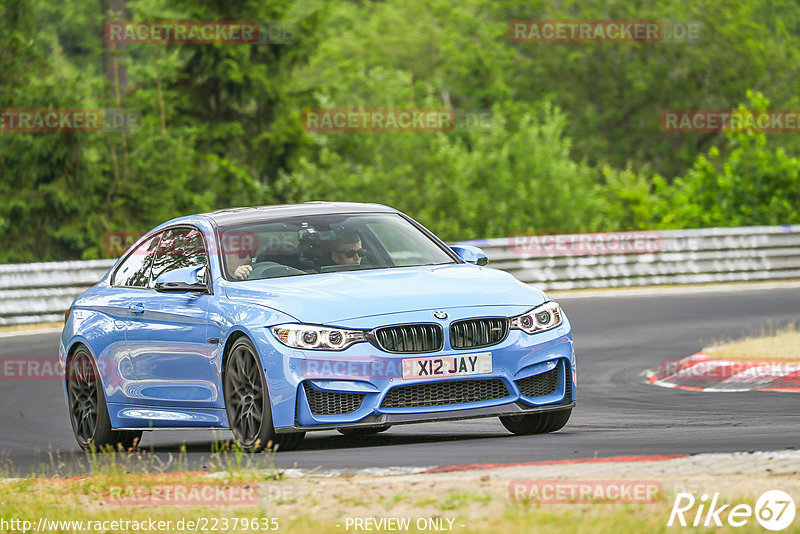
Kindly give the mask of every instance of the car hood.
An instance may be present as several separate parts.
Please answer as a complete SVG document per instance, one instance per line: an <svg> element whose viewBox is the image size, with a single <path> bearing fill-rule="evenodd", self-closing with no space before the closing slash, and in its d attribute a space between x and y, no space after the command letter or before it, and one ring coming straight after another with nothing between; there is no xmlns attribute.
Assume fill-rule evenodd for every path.
<svg viewBox="0 0 800 534"><path fill-rule="evenodd" d="M412 267L331 273L230 283L224 284L228 299L265 306L284 312L303 322L315 324L333 324L351 319L412 311L484 306L517 305L533 307L546 301L546 295L540 290L520 282L510 274L495 269L465 264L445 265L447 266Z"/></svg>

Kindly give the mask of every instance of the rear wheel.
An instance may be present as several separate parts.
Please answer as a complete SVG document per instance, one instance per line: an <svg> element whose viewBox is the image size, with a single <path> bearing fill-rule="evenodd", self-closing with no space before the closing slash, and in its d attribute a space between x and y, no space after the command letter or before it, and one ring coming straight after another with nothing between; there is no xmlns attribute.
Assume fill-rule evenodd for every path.
<svg viewBox="0 0 800 534"><path fill-rule="evenodd" d="M68 401L71 424L78 444L85 450L104 450L109 448L131 450L137 446L141 438L142 431L128 431L112 429L100 378L97 368L91 355L86 348L81 346L77 348L68 361L66 370Z"/></svg>
<svg viewBox="0 0 800 534"><path fill-rule="evenodd" d="M501 416L500 420L504 427L515 435L528 435L554 432L564 427L568 421L571 415L572 408L549 411L533 414L523 415Z"/></svg>
<svg viewBox="0 0 800 534"><path fill-rule="evenodd" d="M304 437L304 432L277 434L272 423L271 406L264 372L252 342L246 337L240 337L232 346L226 362L223 378L223 388L229 425L236 441L246 452L259 452L268 447L277 450L291 450L297 447Z"/></svg>
<svg viewBox="0 0 800 534"><path fill-rule="evenodd" d="M376 426L372 427L352 428L340 428L336 430L344 436L364 436L377 434L388 430L392 426L387 424L388 425Z"/></svg>

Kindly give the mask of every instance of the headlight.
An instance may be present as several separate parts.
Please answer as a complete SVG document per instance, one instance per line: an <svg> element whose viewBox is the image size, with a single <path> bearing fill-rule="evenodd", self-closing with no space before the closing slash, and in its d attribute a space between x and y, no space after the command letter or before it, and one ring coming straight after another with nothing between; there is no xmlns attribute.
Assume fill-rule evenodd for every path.
<svg viewBox="0 0 800 534"><path fill-rule="evenodd" d="M364 332L356 330L348 330L300 324L285 324L272 327L271 330L277 339L283 344L293 348L317 350L342 350L356 343L366 341Z"/></svg>
<svg viewBox="0 0 800 534"><path fill-rule="evenodd" d="M563 314L558 304L554 302L548 302L529 311L523 314L510 319L510 329L518 329L530 334L541 332L552 329L562 324L563 320Z"/></svg>

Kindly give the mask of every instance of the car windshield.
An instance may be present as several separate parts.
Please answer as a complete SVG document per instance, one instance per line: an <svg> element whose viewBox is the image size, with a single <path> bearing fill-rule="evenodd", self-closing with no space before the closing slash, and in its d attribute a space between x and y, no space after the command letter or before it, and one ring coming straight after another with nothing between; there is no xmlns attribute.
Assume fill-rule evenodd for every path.
<svg viewBox="0 0 800 534"><path fill-rule="evenodd" d="M275 220L250 222L246 224L220 228L220 237L225 275L228 280L237 281L275 278L320 273L456 263L452 256L413 224L398 214L336 214L304 216Z"/></svg>

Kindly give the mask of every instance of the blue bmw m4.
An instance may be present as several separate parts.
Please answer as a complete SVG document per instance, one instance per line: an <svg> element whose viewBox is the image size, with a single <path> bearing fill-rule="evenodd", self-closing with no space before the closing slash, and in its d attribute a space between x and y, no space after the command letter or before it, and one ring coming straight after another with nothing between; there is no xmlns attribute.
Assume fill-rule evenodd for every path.
<svg viewBox="0 0 800 534"><path fill-rule="evenodd" d="M514 435L553 432L565 426L575 405L575 357L570 325L562 309L541 291L518 281L510 274L488 267L485 253L473 246L448 246L416 221L392 208L373 204L311 202L306 204L230 209L174 219L149 231L123 255L99 283L74 299L59 344L69 418L81 448L135 447L144 431L163 429L229 429L244 451L255 452L268 447L289 450L298 446L307 431L335 429L344 434L372 434L387 430L392 425L496 416Z"/></svg>

